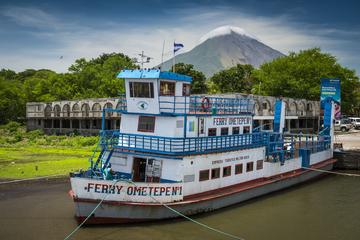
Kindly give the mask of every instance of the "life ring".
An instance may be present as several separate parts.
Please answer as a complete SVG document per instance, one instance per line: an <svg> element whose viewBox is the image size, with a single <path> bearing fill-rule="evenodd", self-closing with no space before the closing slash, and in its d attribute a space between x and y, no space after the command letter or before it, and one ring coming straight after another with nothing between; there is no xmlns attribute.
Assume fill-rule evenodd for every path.
<svg viewBox="0 0 360 240"><path fill-rule="evenodd" d="M209 98L205 97L203 97L201 102L201 106L204 111L208 111L210 108L210 104L211 106Z"/></svg>

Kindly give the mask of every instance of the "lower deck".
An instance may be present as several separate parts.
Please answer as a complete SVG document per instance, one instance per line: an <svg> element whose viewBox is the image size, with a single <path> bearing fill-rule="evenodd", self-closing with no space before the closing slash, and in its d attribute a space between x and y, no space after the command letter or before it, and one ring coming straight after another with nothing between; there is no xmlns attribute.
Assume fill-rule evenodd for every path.
<svg viewBox="0 0 360 240"><path fill-rule="evenodd" d="M76 196L80 198L91 199L99 199L108 194L107 199L111 201L147 203L165 202L169 203L187 200L189 196L201 195L214 191L220 194L222 189L232 188L235 186L255 182L262 182L266 184L266 181L272 180L289 173L302 172L302 166L312 166L332 158L332 149L328 149L323 151L312 153L309 152L303 153L297 157L287 160L283 163L266 160L265 147L221 153L217 153L191 156L185 156L180 159L171 159L149 158L128 154L114 155L110 158L110 162L115 172L115 180L104 180L100 177L86 177L87 172L74 178L72 186Z"/></svg>
<svg viewBox="0 0 360 240"><path fill-rule="evenodd" d="M328 170L332 169L333 164L336 160L328 159L311 166L312 170L304 170L300 169L289 172L268 178L264 178L242 183L213 191L210 191L185 197L182 201L167 203L167 207L160 201L150 203L127 201L122 201L106 200L102 202L102 207L97 211L88 219L87 224L112 223L122 223L150 221L180 217L179 212L187 216L204 212L207 212L238 203L266 194L299 184L308 181L324 174L321 170ZM76 211L76 216L79 222L82 222L91 212L101 199L87 198L82 198L76 195L75 191L70 191L70 194L74 200ZM169 206L173 210L169 212Z"/></svg>

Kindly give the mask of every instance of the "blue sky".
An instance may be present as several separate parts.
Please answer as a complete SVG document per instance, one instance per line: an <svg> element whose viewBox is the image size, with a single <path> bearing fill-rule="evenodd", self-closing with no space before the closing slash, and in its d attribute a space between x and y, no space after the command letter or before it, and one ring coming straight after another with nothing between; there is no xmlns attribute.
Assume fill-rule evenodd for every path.
<svg viewBox="0 0 360 240"><path fill-rule="evenodd" d="M321 47L324 51L335 55L343 65L360 72L360 4L355 1L313 1L284 1L280 0L270 1L252 1L248 0L228 1L168 1L159 0L149 1L68 1L38 1L34 0L20 1L0 0L0 68L8 68L19 71L29 68L47 68L64 73L76 58L93 58L104 52L122 52L132 57L143 50L153 58L151 66L160 63L163 40L165 40L165 59L170 58L171 44L175 40L185 45L183 52L192 49L203 35L217 27L230 24L242 28L266 44L286 54L290 51L296 51L313 47Z"/></svg>

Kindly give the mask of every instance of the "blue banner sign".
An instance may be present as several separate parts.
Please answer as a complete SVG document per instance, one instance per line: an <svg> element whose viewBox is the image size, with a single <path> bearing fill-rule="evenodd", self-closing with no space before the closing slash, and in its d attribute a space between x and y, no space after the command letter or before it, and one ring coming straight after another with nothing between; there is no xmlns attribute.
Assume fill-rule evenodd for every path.
<svg viewBox="0 0 360 240"><path fill-rule="evenodd" d="M282 107L282 101L280 100L276 100L275 105L274 122L274 132L280 132L281 115Z"/></svg>
<svg viewBox="0 0 360 240"><path fill-rule="evenodd" d="M338 79L321 79L321 109L324 109L325 102L328 100L333 100L335 104L334 118L336 119L340 119L341 117L340 104L341 106L340 80Z"/></svg>

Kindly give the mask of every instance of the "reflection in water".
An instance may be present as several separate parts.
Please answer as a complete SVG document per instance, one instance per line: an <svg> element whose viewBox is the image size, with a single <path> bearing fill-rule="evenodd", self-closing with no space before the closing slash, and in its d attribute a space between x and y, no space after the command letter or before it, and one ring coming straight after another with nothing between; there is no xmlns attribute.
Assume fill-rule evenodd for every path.
<svg viewBox="0 0 360 240"><path fill-rule="evenodd" d="M230 207L207 214L196 216L195 219L229 233L253 240L260 239L274 240L285 239L301 240L322 239L357 239L360 235L360 178L331 175L319 180ZM76 227L76 222L73 217L74 213L73 203L67 194L69 187L68 183L36 184L7 186L0 189L0 239L62 239ZM93 226L80 229L73 239L87 240L98 239L199 239L224 239L225 237L200 227L186 220L179 219L151 223L103 226Z"/></svg>

